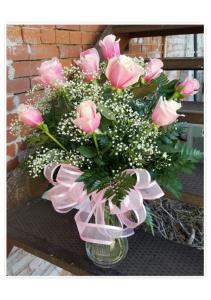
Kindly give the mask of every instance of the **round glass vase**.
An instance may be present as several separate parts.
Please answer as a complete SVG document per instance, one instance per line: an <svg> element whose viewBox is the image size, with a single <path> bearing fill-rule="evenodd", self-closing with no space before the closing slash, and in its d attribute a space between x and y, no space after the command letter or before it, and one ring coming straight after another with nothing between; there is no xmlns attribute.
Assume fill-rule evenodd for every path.
<svg viewBox="0 0 211 300"><path fill-rule="evenodd" d="M118 238L113 241L111 245L107 245L92 243L86 242L85 245L87 255L90 260L96 265L103 268L111 268L115 266L121 262L126 257L128 250L128 242L127 238ZM107 209L105 209L105 223L109 225L119 225L119 222L115 215L111 215L109 214Z"/></svg>

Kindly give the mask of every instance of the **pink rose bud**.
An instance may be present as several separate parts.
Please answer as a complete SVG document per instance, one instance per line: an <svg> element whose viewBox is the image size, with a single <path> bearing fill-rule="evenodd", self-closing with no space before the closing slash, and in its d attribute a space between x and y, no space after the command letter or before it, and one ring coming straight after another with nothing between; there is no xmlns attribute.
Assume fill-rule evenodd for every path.
<svg viewBox="0 0 211 300"><path fill-rule="evenodd" d="M181 108L181 103L179 103L173 100L168 101L164 99L161 97L158 102L152 114L152 119L154 123L160 126L163 126L168 125L174 122L180 115L176 113L177 110Z"/></svg>
<svg viewBox="0 0 211 300"><path fill-rule="evenodd" d="M135 63L133 59L129 57L124 55L120 55L119 57L115 57L110 59L107 66L105 74L106 74L107 79L111 82L112 86L113 86L120 89L125 88L138 82L140 76L144 74L144 70L141 66L136 63Z"/></svg>
<svg viewBox="0 0 211 300"><path fill-rule="evenodd" d="M120 51L119 40L115 41L116 37L115 35L111 34L109 35L108 35L102 40L100 40L99 45L101 47L103 56L105 59L109 59L114 57L118 57L120 55Z"/></svg>
<svg viewBox="0 0 211 300"><path fill-rule="evenodd" d="M43 121L42 115L39 110L36 109L29 105L21 104L18 108L18 112L19 120L24 123L24 124L29 126L33 128L41 124Z"/></svg>
<svg viewBox="0 0 211 300"><path fill-rule="evenodd" d="M40 68L38 68L39 72L39 76L35 78L36 81L44 86L57 87L63 84L64 78L63 73L63 69L61 64L57 58L53 58L52 60L46 61L41 64Z"/></svg>
<svg viewBox="0 0 211 300"><path fill-rule="evenodd" d="M177 89L183 87L183 89L181 90L179 89L180 94L184 95L185 96L193 95L193 94L197 93L198 89L200 88L200 84L199 84L198 80L194 79L189 79L187 77L184 81L177 85L176 90L179 90Z"/></svg>
<svg viewBox="0 0 211 300"><path fill-rule="evenodd" d="M90 100L86 100L88 101L83 101L77 108L77 117L74 121L74 124L79 128L87 133L91 133L93 132L99 127L101 118L101 114L96 112L96 107L95 103Z"/></svg>
<svg viewBox="0 0 211 300"><path fill-rule="evenodd" d="M92 48L80 53L80 60L76 61L76 63L84 74L87 81L91 81L96 78L97 74L98 76L99 68L99 64L100 60L99 55L96 49L94 48Z"/></svg>
<svg viewBox="0 0 211 300"><path fill-rule="evenodd" d="M147 63L145 70L145 75L144 79L149 82L158 77L163 70L162 71L163 63L160 59L151 59L149 63Z"/></svg>

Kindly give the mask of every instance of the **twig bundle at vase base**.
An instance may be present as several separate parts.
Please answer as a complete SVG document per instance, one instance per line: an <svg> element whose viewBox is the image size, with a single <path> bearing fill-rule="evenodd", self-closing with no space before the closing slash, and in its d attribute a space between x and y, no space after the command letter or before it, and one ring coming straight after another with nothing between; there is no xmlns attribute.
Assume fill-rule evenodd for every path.
<svg viewBox="0 0 211 300"><path fill-rule="evenodd" d="M29 94L28 103L19 105L18 117L12 124L12 132L22 136L31 153L26 161L25 166L31 176L36 177L44 175L52 186L42 197L50 200L57 213L65 213L74 208L78 209L75 218L80 237L86 244L86 250L89 258L96 264L103 267L109 267L118 263L125 257L128 249L127 238L133 234L136 227L145 222L153 232L153 217L149 206L145 207L146 202L158 199L164 195L162 188L166 189L179 199L182 185L177 176L177 172L189 172L193 170L194 164L202 158L202 153L190 148L179 140L185 124L178 122L179 115L177 110L181 108L183 99L188 96L197 92L200 83L195 79L187 78L182 82L177 79L169 81L162 69L163 63L158 59L152 59L146 64L142 57L132 58L121 54L119 44L114 35L108 35L99 43L102 51L103 62L95 48L88 49L80 54L80 59L65 70L57 58L42 63L39 69L39 75L36 79L38 83ZM35 91L44 86L44 95L37 100Z"/></svg>

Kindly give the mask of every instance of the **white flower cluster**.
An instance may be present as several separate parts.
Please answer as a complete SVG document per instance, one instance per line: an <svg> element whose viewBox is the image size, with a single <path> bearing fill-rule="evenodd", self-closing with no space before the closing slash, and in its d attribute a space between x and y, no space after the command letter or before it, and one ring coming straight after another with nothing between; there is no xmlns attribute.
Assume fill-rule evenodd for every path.
<svg viewBox="0 0 211 300"><path fill-rule="evenodd" d="M62 150L58 149L49 149L45 147L41 147L41 149L36 151L35 155L30 155L28 158L27 165L29 174L34 178L38 177L43 171L44 167L48 164L53 162L56 163L64 163L71 164L77 167L81 168L85 165L90 169L92 164L91 160L80 155L77 151L73 151L68 153Z"/></svg>
<svg viewBox="0 0 211 300"><path fill-rule="evenodd" d="M58 124L57 129L57 133L62 136L65 136L71 142L75 142L81 145L82 145L90 140L91 137L81 130L74 125L73 121L75 118L75 112L70 112L72 113L64 114L64 115L60 122Z"/></svg>

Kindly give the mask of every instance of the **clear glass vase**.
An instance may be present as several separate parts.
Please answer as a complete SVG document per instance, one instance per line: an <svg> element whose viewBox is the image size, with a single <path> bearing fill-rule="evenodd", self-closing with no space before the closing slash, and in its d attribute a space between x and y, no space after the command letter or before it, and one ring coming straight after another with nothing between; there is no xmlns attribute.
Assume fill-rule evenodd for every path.
<svg viewBox="0 0 211 300"><path fill-rule="evenodd" d="M92 243L86 242L85 246L87 255L92 262L96 265L100 267L106 268L110 268L117 265L118 264L126 257L128 250L128 242L127 238L120 238L114 240L111 245L107 245ZM105 207L105 223L109 225L119 225L119 222L115 215L110 215L109 211L107 207Z"/></svg>
<svg viewBox="0 0 211 300"><path fill-rule="evenodd" d="M94 264L100 267L106 268L110 268L117 265L118 264L126 257L128 250L128 242L127 238L118 238L120 239L115 239L111 245L105 245L86 242L86 250L87 256L91 259Z"/></svg>

